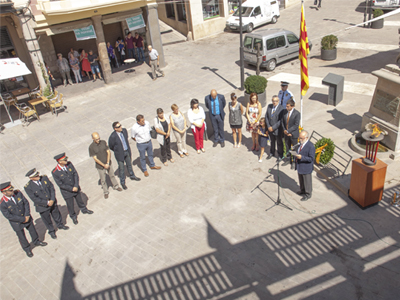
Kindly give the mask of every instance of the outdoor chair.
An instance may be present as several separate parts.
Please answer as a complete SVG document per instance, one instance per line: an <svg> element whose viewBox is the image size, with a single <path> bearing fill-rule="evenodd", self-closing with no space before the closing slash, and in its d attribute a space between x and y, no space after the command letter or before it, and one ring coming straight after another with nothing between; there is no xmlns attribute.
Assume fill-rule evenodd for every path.
<svg viewBox="0 0 400 300"><path fill-rule="evenodd" d="M63 94L61 93L57 93L57 95L54 100L52 98L49 102L50 107L56 115L57 117L58 115L58 111L62 109L67 112L67 107L63 104L64 98Z"/></svg>
<svg viewBox="0 0 400 300"><path fill-rule="evenodd" d="M14 103L14 105L18 110L20 113L20 118L21 120L23 116L23 123L25 126L28 122L28 126L30 123L30 119L34 117L39 121L39 118L36 112L36 111L29 107L24 103L20 104Z"/></svg>
<svg viewBox="0 0 400 300"><path fill-rule="evenodd" d="M41 97L42 95L42 91L40 87L41 86L38 86L29 93L31 99L35 99Z"/></svg>

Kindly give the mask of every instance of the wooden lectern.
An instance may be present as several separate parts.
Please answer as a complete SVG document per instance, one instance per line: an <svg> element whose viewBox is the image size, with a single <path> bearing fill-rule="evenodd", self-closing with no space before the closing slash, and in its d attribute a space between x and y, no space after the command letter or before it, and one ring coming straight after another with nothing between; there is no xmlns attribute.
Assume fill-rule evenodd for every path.
<svg viewBox="0 0 400 300"><path fill-rule="evenodd" d="M363 209L378 203L382 198L386 174L387 164L376 158L376 165L372 166L365 165L362 161L362 158L359 158L352 161L351 181L350 184L349 197L359 205Z"/></svg>

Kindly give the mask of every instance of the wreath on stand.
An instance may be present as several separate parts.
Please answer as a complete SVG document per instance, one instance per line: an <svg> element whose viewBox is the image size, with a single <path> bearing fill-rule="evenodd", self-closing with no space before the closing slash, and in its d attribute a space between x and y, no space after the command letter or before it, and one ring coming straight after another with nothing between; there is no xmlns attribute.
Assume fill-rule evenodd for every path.
<svg viewBox="0 0 400 300"><path fill-rule="evenodd" d="M329 163L333 157L334 155L335 146L333 141L331 139L327 138L322 138L315 143L316 152L315 153L316 155L315 160L317 164L320 164L325 165Z"/></svg>

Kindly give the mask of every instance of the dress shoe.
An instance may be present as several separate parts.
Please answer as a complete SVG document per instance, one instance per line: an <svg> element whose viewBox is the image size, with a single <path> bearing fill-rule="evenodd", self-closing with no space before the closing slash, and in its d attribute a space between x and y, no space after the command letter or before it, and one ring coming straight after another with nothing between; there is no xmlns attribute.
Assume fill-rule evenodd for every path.
<svg viewBox="0 0 400 300"><path fill-rule="evenodd" d="M225 147L225 142L221 142L221 146L222 148Z"/></svg>
<svg viewBox="0 0 400 300"><path fill-rule="evenodd" d="M93 214L93 211L89 210L90 209L88 209L82 210L82 213L85 214Z"/></svg>
<svg viewBox="0 0 400 300"><path fill-rule="evenodd" d="M49 233L49 235L50 235L52 239L57 239L57 237L55 233L53 232Z"/></svg>
<svg viewBox="0 0 400 300"><path fill-rule="evenodd" d="M273 155L271 154L270 153L267 157L267 160L271 159Z"/></svg>
<svg viewBox="0 0 400 300"><path fill-rule="evenodd" d="M78 224L78 220L77 219L73 219L73 224L76 225Z"/></svg>
<svg viewBox="0 0 400 300"><path fill-rule="evenodd" d="M68 230L70 228L67 226L63 225L57 228L64 230Z"/></svg>
<svg viewBox="0 0 400 300"><path fill-rule="evenodd" d="M305 195L299 200L304 201L308 201L306 200L311 199L307 196Z"/></svg>
<svg viewBox="0 0 400 300"><path fill-rule="evenodd" d="M132 180L139 181L141 180L141 179L135 176L129 178Z"/></svg>
<svg viewBox="0 0 400 300"><path fill-rule="evenodd" d="M155 170L159 170L162 168L158 166L154 166L149 169Z"/></svg>
<svg viewBox="0 0 400 300"><path fill-rule="evenodd" d="M104 194L104 198L107 199L108 199L109 195L110 194Z"/></svg>
<svg viewBox="0 0 400 300"><path fill-rule="evenodd" d="M32 256L33 258L33 253L29 250L27 250L26 253L27 256L31 258Z"/></svg>
<svg viewBox="0 0 400 300"><path fill-rule="evenodd" d="M146 177L150 176L149 175L148 171L144 171L144 176Z"/></svg>
<svg viewBox="0 0 400 300"><path fill-rule="evenodd" d="M304 195L304 192L300 191L295 192L299 195Z"/></svg>
<svg viewBox="0 0 400 300"><path fill-rule="evenodd" d="M125 191L127 188L128 187L124 184L121 184L122 187Z"/></svg>
<svg viewBox="0 0 400 300"><path fill-rule="evenodd" d="M45 246L48 244L46 242L38 241L39 242L35 243L35 246Z"/></svg>
<svg viewBox="0 0 400 300"><path fill-rule="evenodd" d="M218 143L219 142L214 142L213 147L217 147Z"/></svg>
<svg viewBox="0 0 400 300"><path fill-rule="evenodd" d="M119 186L116 190L120 192L122 191L122 188L120 187Z"/></svg>

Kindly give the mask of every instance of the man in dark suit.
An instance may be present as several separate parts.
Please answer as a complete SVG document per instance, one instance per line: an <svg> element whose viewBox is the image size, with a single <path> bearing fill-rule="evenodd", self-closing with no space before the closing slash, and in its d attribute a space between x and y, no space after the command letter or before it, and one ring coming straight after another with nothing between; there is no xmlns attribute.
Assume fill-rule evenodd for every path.
<svg viewBox="0 0 400 300"><path fill-rule="evenodd" d="M291 99L287 101L286 108L283 113L282 122L282 128L284 136L284 139L286 147L286 151L288 152L292 146L296 145L299 135L300 114L295 108L295 101ZM289 159L284 162L283 166L293 162L292 156L289 153ZM291 166L294 167L294 165Z"/></svg>
<svg viewBox="0 0 400 300"><path fill-rule="evenodd" d="M53 239L57 238L54 227L52 222L51 217L52 216L57 225L58 229L68 230L70 227L63 225L62 217L58 208L57 201L55 195L55 191L54 186L51 182L46 175L40 176L39 172L35 169L31 169L26 175L30 180L25 186L25 190L29 197L34 203L36 210L40 215L43 222L47 228L49 232L49 234Z"/></svg>
<svg viewBox="0 0 400 300"><path fill-rule="evenodd" d="M109 148L113 151L118 164L120 181L122 188L126 190L128 188L125 184L125 172L124 163L126 164L128 171L131 180L140 181L140 178L136 177L133 171L132 166L131 153L131 149L128 140L128 134L126 129L121 127L123 126L118 122L114 122L112 125L114 132L110 136L108 142Z"/></svg>
<svg viewBox="0 0 400 300"><path fill-rule="evenodd" d="M300 187L299 195L303 195L300 201L306 201L311 198L312 194L312 176L313 166L315 155L315 148L313 144L308 140L308 132L304 130L299 134L300 145L295 152L299 153L295 156L296 160L296 169L298 173Z"/></svg>
<svg viewBox="0 0 400 300"><path fill-rule="evenodd" d="M282 116L284 109L280 104L279 106L279 101L280 101L278 96L274 95L272 98L272 104L269 104L265 115L266 125L268 129L271 142L270 153L266 159L270 159L275 155L276 143L277 145L278 158L283 158L283 141L282 126L281 122Z"/></svg>
<svg viewBox="0 0 400 300"><path fill-rule="evenodd" d="M75 212L74 205L74 198L76 201L78 206L83 214L92 214L93 212L87 208L82 199L80 186L79 185L79 176L77 172L72 163L68 161L68 157L63 153L53 157L58 163L56 167L52 170L53 177L55 181L59 187L62 195L66 201L69 214L75 225L79 224L78 223L77 216Z"/></svg>
<svg viewBox="0 0 400 300"><path fill-rule="evenodd" d="M214 143L213 147L216 147L221 142L221 147L225 147L224 136L224 117L225 115L224 108L226 105L226 101L223 95L217 93L217 92L214 88L210 93L210 95L205 96L205 104L208 109L214 132Z"/></svg>
<svg viewBox="0 0 400 300"><path fill-rule="evenodd" d="M30 235L32 239L32 243L36 246L46 246L48 243L39 241L39 238L37 232L33 223L33 220L30 214L30 208L28 200L24 196L19 190L15 190L9 181L4 183L0 184L0 190L3 195L1 199L0 207L1 211L5 218L9 220L11 226L15 232L23 249L26 253L29 258L33 256L31 249L30 244L26 238L24 228L28 230Z"/></svg>

